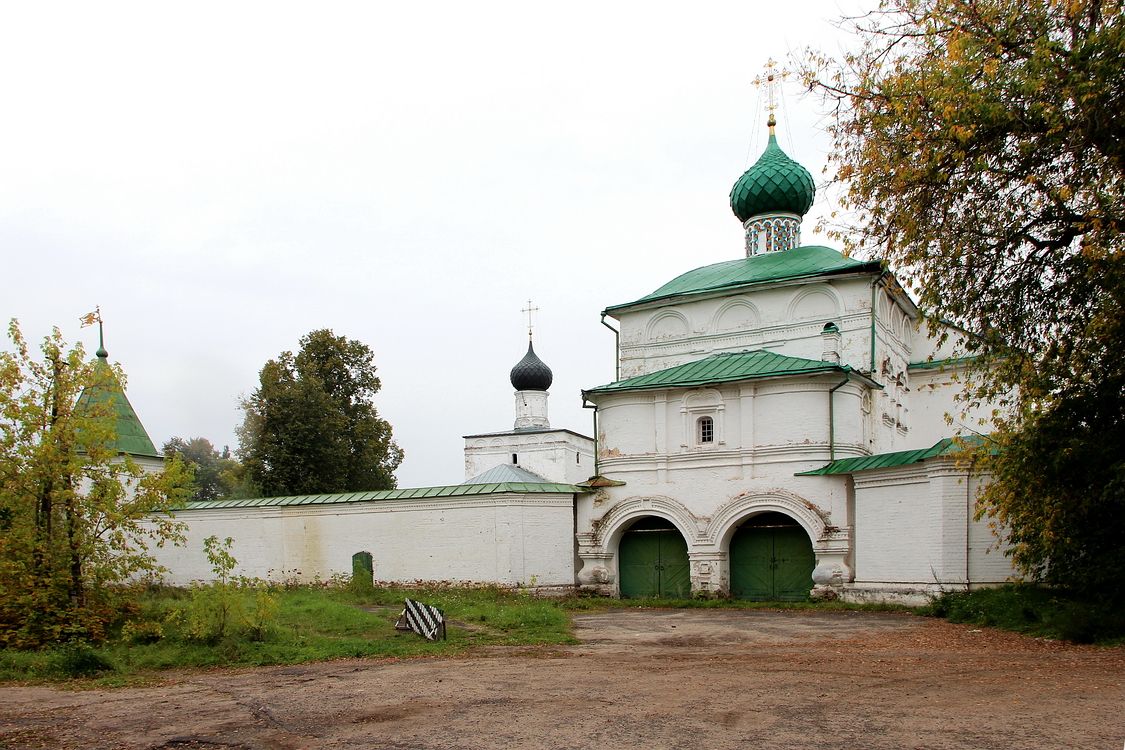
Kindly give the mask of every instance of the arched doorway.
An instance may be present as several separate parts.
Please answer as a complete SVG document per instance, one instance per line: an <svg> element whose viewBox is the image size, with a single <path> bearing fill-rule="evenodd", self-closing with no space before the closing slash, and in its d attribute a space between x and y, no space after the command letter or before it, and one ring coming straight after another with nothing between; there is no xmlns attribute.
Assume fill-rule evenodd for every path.
<svg viewBox="0 0 1125 750"><path fill-rule="evenodd" d="M690 596L690 574L686 541L672 523L662 518L649 516L640 519L631 525L622 535L618 548L618 562L621 597L648 597L681 598Z"/></svg>
<svg viewBox="0 0 1125 750"><path fill-rule="evenodd" d="M807 599L813 584L811 577L815 564L815 557L810 539L804 529L792 518L782 513L766 512L754 516L741 525L731 538L729 553L731 578L730 589L732 597L743 599L779 601L799 601Z"/></svg>

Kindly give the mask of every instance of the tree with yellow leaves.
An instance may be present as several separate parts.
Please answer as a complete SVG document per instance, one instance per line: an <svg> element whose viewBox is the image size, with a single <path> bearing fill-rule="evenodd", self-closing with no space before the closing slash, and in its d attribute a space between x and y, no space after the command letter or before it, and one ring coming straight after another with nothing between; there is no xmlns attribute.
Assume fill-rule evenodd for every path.
<svg viewBox="0 0 1125 750"><path fill-rule="evenodd" d="M969 332L964 354L977 358L967 400L999 403L994 441L979 457L996 479L981 499L980 511L997 518L1017 564L1030 576L1090 593L1125 592L1125 544L1125 260L1122 233L1125 211L1125 27L1119 0L884 0L877 11L845 21L862 39L860 49L838 61L810 54L806 80L834 104L832 172L844 190L842 217L835 228L853 252L879 255L904 271L930 320L952 323Z"/></svg>
<svg viewBox="0 0 1125 750"><path fill-rule="evenodd" d="M189 496L191 476L180 460L170 461L162 472L147 473L115 448L115 418L111 401L79 397L92 391L120 389L121 372L87 362L81 344L69 348L57 329L40 344L40 357L35 356L14 320L8 329L14 351L0 352L0 646L30 647L74 639L101 640L110 624L123 614L125 584L135 576L157 570L148 546L176 540L180 531L169 510Z"/></svg>

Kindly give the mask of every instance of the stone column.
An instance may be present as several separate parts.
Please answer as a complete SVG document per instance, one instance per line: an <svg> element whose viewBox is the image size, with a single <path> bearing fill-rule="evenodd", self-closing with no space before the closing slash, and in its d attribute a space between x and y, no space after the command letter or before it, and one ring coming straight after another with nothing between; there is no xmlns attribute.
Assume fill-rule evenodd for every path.
<svg viewBox="0 0 1125 750"><path fill-rule="evenodd" d="M847 562L850 556L852 541L848 529L831 526L826 529L824 536L813 545L817 563L812 573L814 585L810 595L815 599L832 600L842 596L844 584L854 581L854 573Z"/></svg>
<svg viewBox="0 0 1125 750"><path fill-rule="evenodd" d="M596 543L594 533L578 533L578 555L581 562L581 566L576 575L576 581L579 589L596 593L600 595L609 596L616 594L616 582L613 570L613 554L606 551Z"/></svg>

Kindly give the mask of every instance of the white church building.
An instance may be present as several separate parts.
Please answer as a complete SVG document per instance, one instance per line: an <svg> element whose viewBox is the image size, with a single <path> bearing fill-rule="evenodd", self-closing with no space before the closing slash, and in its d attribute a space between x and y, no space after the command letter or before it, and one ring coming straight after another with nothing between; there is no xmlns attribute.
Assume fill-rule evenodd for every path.
<svg viewBox="0 0 1125 750"><path fill-rule="evenodd" d="M1004 582L1014 571L986 523L973 518L980 478L958 459L957 431L945 418L958 411L956 335L943 347L919 328L919 311L883 263L850 258L828 247L800 245L801 219L813 203L814 183L808 171L785 155L776 142L771 114L769 146L731 190L731 207L745 229L745 248L734 249L731 260L687 271L641 299L608 307L601 316L617 321L616 381L584 390L583 401L595 411L596 437L550 426L547 405L552 373L531 348L511 372L516 414L512 430L466 435L463 485L326 495L192 502L176 514L187 526L188 545L153 551L175 584L211 577L201 541L208 536L231 537L242 574L267 578L322 578L351 573L353 554L370 552L377 581L455 581L566 590L578 587L614 597L719 595L768 600L798 600L813 596L918 602L933 592Z"/></svg>

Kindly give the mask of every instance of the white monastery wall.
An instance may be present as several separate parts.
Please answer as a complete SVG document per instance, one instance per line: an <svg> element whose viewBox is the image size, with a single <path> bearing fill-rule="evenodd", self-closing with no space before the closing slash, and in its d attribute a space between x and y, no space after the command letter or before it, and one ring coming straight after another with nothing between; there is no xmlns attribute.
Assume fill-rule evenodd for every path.
<svg viewBox="0 0 1125 750"><path fill-rule="evenodd" d="M984 480L979 477L966 477L966 469L947 457L881 471L868 471L855 475L855 578L846 595L855 599L884 599L888 593L906 603L924 603L928 595L945 590L962 589L970 584L999 584L1015 574L1009 558L1005 556L986 520L973 520L976 497Z"/></svg>
<svg viewBox="0 0 1125 750"><path fill-rule="evenodd" d="M211 535L234 538L232 553L238 562L237 574L276 580L293 577L307 581L351 574L352 555L363 550L372 553L376 579L381 581L464 580L505 585L568 586L574 583L573 495L540 494L534 495L497 494L481 496L394 500L346 504L180 511L176 518L188 524L187 545L153 550L158 562L170 570L169 582L181 585L214 577L203 551L203 540Z"/></svg>
<svg viewBox="0 0 1125 750"><path fill-rule="evenodd" d="M1017 575L1011 558L1004 553L1008 546L999 541L993 527L995 522L986 517L971 522L969 529L969 565L970 581L974 584L992 584L1004 582ZM976 475L970 477L969 482L971 497L976 498L988 481L987 477Z"/></svg>
<svg viewBox="0 0 1125 750"><path fill-rule="evenodd" d="M902 583L934 584L940 580L941 548L936 530L940 519L940 509L932 496L927 475L921 464L903 469L863 473L855 478L855 579L857 584Z"/></svg>

